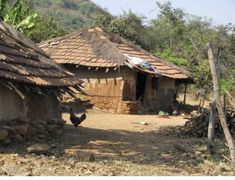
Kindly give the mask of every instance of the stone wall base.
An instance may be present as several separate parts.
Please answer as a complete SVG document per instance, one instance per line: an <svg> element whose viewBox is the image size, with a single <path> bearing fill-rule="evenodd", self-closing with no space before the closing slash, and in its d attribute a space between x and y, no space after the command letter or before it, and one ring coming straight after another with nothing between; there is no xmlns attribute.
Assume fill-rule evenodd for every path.
<svg viewBox="0 0 235 180"><path fill-rule="evenodd" d="M62 129L65 123L65 121L61 119L51 119L45 120L37 119L31 120L31 121L24 118L16 118L18 119L11 120L5 121L7 120L0 120L0 145L7 145L13 143L22 143L23 141L27 141L32 140L38 142L42 142L48 139L50 136L59 135L63 133Z"/></svg>

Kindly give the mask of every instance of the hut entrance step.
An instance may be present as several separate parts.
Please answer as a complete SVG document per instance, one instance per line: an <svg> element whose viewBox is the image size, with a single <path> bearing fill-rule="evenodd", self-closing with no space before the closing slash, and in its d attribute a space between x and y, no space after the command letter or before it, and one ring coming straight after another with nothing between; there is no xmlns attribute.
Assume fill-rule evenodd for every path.
<svg viewBox="0 0 235 180"><path fill-rule="evenodd" d="M134 101L122 101L122 113L125 114L134 114L138 113L139 107L139 106L138 102Z"/></svg>

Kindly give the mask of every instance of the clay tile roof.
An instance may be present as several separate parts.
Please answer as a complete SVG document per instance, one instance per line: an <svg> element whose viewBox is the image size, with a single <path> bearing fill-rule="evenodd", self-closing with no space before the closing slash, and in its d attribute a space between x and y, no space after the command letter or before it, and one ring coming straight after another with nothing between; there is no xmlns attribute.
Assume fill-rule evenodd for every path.
<svg viewBox="0 0 235 180"><path fill-rule="evenodd" d="M57 38L44 42L40 43L40 47L51 55L51 56L57 63L66 64L74 64L93 67L95 66L102 67L114 67L122 65L126 65L128 58L126 55L143 59L155 67L160 71L161 75L167 77L177 79L190 79L191 77L189 72L155 56L139 47L115 34L106 32L98 27L93 27L69 34L65 36ZM151 73L153 72L147 71L146 73ZM66 61L69 59L70 61Z"/></svg>
<svg viewBox="0 0 235 180"><path fill-rule="evenodd" d="M40 86L55 86L59 87L74 86L78 85L82 83L82 81L75 77L75 75L65 70L49 58L49 56L30 40L25 37L15 29L8 25L4 22L0 20L0 79L2 79L35 85Z"/></svg>

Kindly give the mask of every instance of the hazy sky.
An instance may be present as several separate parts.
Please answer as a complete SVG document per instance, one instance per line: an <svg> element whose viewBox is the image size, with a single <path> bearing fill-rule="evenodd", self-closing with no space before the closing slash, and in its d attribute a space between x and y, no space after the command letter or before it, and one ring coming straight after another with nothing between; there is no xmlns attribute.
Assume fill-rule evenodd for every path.
<svg viewBox="0 0 235 180"><path fill-rule="evenodd" d="M226 24L230 22L234 23L235 25L235 0L170 0L170 3L171 1L173 7L181 8L187 12L188 13L194 15L202 16L206 16L213 19L213 24L217 25L220 24ZM102 7L107 9L111 14L116 15L122 14L123 10L127 10L126 11L130 9L134 12L140 15L146 16L150 19L156 17L158 12L158 9L156 4L156 0L91 0ZM160 2L167 2L167 0L157 0Z"/></svg>

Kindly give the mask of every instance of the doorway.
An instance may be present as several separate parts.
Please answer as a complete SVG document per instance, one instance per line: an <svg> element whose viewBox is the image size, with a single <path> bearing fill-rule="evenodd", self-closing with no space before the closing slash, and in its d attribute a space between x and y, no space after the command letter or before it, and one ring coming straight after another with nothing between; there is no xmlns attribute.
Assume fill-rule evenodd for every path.
<svg viewBox="0 0 235 180"><path fill-rule="evenodd" d="M136 88L136 100L144 101L143 100L145 92L146 84L147 75L142 73L137 73L137 77Z"/></svg>

